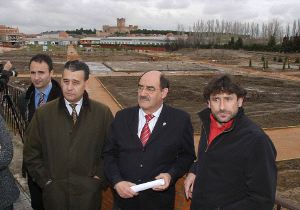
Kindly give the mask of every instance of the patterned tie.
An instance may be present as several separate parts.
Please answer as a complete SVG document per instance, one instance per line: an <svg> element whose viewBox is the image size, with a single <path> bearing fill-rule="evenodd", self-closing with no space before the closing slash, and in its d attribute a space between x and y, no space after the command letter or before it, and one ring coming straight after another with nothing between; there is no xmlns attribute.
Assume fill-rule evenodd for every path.
<svg viewBox="0 0 300 210"><path fill-rule="evenodd" d="M40 95L39 100L37 106L39 107L45 104L46 103L45 98L45 94L41 92L38 94Z"/></svg>
<svg viewBox="0 0 300 210"><path fill-rule="evenodd" d="M70 105L72 109L72 112L71 116L72 114L73 123L75 124L77 120L77 116L78 118L77 113L75 107L78 105L76 104L70 104Z"/></svg>
<svg viewBox="0 0 300 210"><path fill-rule="evenodd" d="M151 114L147 114L146 116L145 114L146 122L143 128L142 129L140 137L141 142L143 145L144 147L147 142L151 134L151 133L148 123L149 125L149 121L155 116Z"/></svg>

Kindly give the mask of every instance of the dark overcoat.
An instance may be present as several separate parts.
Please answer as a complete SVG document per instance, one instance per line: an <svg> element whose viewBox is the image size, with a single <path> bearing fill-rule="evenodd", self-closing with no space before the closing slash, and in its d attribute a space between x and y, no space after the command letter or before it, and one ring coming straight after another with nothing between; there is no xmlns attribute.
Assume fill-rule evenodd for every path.
<svg viewBox="0 0 300 210"><path fill-rule="evenodd" d="M65 102L63 97L50 102L40 108L36 111L28 128L26 134L24 150L24 159L27 167L30 174L43 190L43 196L44 204L46 209L67 210L95 210L100 208L100 192L105 180L103 172L102 149L113 117L110 109L106 106L88 98L87 93L84 93L83 102L76 124L73 126L73 120L66 107ZM95 176L100 177L100 180L93 178Z"/></svg>
<svg viewBox="0 0 300 210"><path fill-rule="evenodd" d="M118 112L112 125L109 139L105 147L104 151L105 173L112 186L121 181L129 181L138 184L154 180L156 176L162 173L170 173L172 180L170 186L167 190L158 192L151 189L140 192L138 196L128 199L123 199L116 193L114 194L116 204L123 210L169 210L174 209L175 189L175 184L178 178L182 176L187 172L195 157L193 135L193 131L189 115L182 110L176 109L164 104L160 115L156 123L150 138L144 148L138 136L138 125L139 107L128 108Z"/></svg>

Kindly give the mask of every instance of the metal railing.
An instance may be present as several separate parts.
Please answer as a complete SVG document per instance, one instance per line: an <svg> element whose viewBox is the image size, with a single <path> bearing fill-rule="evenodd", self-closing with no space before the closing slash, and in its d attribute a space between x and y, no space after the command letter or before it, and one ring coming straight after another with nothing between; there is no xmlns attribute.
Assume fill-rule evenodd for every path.
<svg viewBox="0 0 300 210"><path fill-rule="evenodd" d="M15 134L18 133L23 141L26 125L25 121L20 112L18 107L17 106L20 94L21 94L25 91L16 87L10 86L12 85L7 85L4 90L0 92L1 100L2 111L3 117L6 121L8 125L12 130Z"/></svg>

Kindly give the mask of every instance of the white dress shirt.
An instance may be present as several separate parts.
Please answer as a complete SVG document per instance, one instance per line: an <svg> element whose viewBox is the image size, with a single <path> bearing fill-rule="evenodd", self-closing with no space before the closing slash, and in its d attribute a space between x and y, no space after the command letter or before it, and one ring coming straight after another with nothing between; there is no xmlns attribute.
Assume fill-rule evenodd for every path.
<svg viewBox="0 0 300 210"><path fill-rule="evenodd" d="M141 107L139 110L139 117L138 132L137 134L140 139L141 132L146 122L145 115L147 115L142 109ZM151 114L155 116L150 120L148 124L151 132L151 134L159 117L163 107L163 103L158 110L155 112Z"/></svg>
<svg viewBox="0 0 300 210"><path fill-rule="evenodd" d="M82 105L83 99L82 97L78 102L72 104L77 104L75 108L77 115L78 116L79 116L80 110ZM72 114L72 107L69 105L72 103L68 102L65 98L64 101L65 99L66 108L67 108L69 113L70 113L71 116Z"/></svg>

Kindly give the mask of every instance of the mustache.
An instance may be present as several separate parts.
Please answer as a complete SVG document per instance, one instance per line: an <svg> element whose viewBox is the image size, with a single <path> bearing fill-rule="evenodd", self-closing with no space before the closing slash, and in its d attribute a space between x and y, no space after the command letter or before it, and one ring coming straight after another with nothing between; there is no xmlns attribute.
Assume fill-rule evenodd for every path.
<svg viewBox="0 0 300 210"><path fill-rule="evenodd" d="M139 100L151 101L150 100L150 98L146 96L139 96Z"/></svg>
<svg viewBox="0 0 300 210"><path fill-rule="evenodd" d="M218 111L218 114L230 114L232 112L225 110L222 110Z"/></svg>

